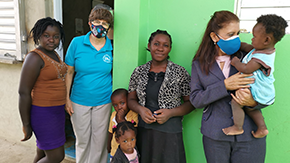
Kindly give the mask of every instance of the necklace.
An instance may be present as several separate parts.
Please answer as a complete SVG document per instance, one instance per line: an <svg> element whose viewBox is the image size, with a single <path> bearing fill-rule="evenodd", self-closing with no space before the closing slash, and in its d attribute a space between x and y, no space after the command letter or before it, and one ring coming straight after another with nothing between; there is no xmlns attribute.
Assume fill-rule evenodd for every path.
<svg viewBox="0 0 290 163"><path fill-rule="evenodd" d="M55 67L57 78L62 79L60 80L65 81L65 77L67 73L67 65L60 59L59 55L55 52L54 52L58 58L59 60L59 62L56 61L50 57L46 55L41 51L36 49L37 53L38 51L40 55L41 54L43 57L44 58L51 63L53 63L51 64Z"/></svg>

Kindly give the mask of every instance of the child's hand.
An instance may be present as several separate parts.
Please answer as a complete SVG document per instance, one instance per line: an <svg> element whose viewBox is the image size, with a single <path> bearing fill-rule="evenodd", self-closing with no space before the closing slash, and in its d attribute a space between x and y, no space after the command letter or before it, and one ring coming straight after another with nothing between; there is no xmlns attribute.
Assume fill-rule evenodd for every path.
<svg viewBox="0 0 290 163"><path fill-rule="evenodd" d="M108 153L111 153L111 144L108 143L107 145L107 149Z"/></svg>
<svg viewBox="0 0 290 163"><path fill-rule="evenodd" d="M240 59L239 58L235 56L231 61L231 65L235 66L236 63L240 62Z"/></svg>
<svg viewBox="0 0 290 163"><path fill-rule="evenodd" d="M116 114L116 119L117 123L123 122L126 121L125 117L127 113L127 111L126 113L124 109L122 109L118 110L118 112Z"/></svg>

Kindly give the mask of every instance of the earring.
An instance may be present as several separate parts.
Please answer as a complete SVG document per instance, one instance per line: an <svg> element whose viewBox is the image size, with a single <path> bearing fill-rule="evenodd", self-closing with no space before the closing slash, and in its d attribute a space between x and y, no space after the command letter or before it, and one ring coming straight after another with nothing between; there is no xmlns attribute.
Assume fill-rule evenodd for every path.
<svg viewBox="0 0 290 163"><path fill-rule="evenodd" d="M216 42L214 42L214 45L216 45Z"/></svg>

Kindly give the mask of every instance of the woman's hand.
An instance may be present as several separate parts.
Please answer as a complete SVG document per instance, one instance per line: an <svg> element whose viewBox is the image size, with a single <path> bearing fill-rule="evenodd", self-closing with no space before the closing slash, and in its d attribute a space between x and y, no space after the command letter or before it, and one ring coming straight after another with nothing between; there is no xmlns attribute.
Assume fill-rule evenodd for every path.
<svg viewBox="0 0 290 163"><path fill-rule="evenodd" d="M168 119L172 117L171 114L171 109L160 109L154 112L154 116L156 119L157 123L161 124L165 123Z"/></svg>
<svg viewBox="0 0 290 163"><path fill-rule="evenodd" d="M189 96L182 96L184 103L177 107L169 109L160 109L156 111L154 111L154 116L156 119L157 123L162 124L163 124L168 121L171 117L182 116L183 116L189 113L193 110L195 109L192 105L189 100Z"/></svg>
<svg viewBox="0 0 290 163"><path fill-rule="evenodd" d="M252 74L242 74L239 72L235 74L224 80L225 86L227 90L235 90L243 88L248 88L251 87L247 84L251 84L254 83L255 78L246 78L252 76Z"/></svg>
<svg viewBox="0 0 290 163"><path fill-rule="evenodd" d="M150 124L157 121L156 120L156 119L152 114L151 110L147 109L149 108L143 107L142 110L141 108L139 113L142 119L145 123Z"/></svg>
<svg viewBox="0 0 290 163"><path fill-rule="evenodd" d="M250 89L246 89L248 88L244 89L240 89L235 92L235 95L231 94L231 95L235 101L241 105L242 106L246 106L255 107L257 104L257 102L253 99Z"/></svg>
<svg viewBox="0 0 290 163"><path fill-rule="evenodd" d="M74 111L72 107L72 103L70 99L67 99L66 102L65 108L67 112L70 116L74 113Z"/></svg>
<svg viewBox="0 0 290 163"><path fill-rule="evenodd" d="M20 141L26 141L30 139L32 135L32 130L31 126L23 126L23 128L24 138Z"/></svg>

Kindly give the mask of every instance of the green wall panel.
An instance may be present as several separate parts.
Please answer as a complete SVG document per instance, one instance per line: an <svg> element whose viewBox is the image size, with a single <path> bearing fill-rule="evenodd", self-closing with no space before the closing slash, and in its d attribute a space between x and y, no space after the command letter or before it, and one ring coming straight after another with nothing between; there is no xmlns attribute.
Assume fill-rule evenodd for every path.
<svg viewBox="0 0 290 163"><path fill-rule="evenodd" d="M169 55L172 61L183 66L190 74L191 68L191 62L200 42L207 23L212 15L215 11L224 10L234 11L234 0L140 0L115 0L115 9L114 14L115 18L114 31L114 56L113 79L113 88L128 88L130 76L134 68L151 60L151 55L146 50L147 45L150 34L158 29L166 30L171 34L173 42L172 50ZM289 52L290 50L290 35L286 35L281 42L277 44L277 51L274 76L275 74L276 99L275 104L263 110L265 120L270 132L267 138L267 146L266 163L282 162L286 162L290 160L290 137L290 112L287 110L290 104L285 102L289 97L290 88L287 83L290 79L286 66L290 58ZM187 160L190 163L206 163L202 145L202 137L200 130L202 110L195 110L184 117L183 125L184 127L183 133ZM250 43L251 34L241 34L241 40Z"/></svg>

